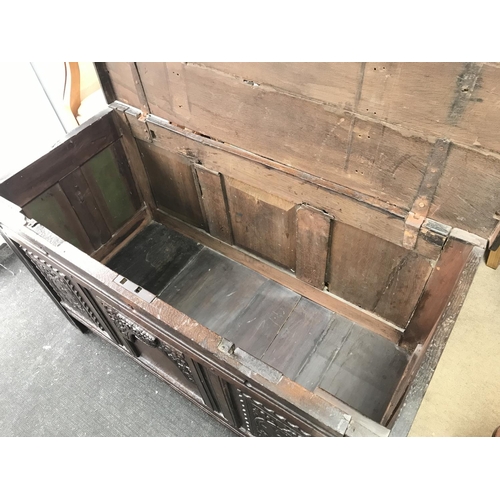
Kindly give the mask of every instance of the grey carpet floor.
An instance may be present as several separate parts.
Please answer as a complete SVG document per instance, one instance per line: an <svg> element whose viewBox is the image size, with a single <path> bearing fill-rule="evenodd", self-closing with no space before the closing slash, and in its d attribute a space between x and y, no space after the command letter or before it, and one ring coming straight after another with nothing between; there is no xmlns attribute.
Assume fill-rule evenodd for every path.
<svg viewBox="0 0 500 500"><path fill-rule="evenodd" d="M235 436L232 432L102 339L92 334L83 334L68 322L20 261L7 247L0 248L0 436L205 436L222 437Z"/></svg>

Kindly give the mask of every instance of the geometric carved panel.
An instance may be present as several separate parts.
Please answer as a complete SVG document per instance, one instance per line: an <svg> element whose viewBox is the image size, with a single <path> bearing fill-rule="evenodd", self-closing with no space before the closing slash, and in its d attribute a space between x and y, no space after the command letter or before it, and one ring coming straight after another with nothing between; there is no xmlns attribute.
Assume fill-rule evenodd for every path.
<svg viewBox="0 0 500 500"><path fill-rule="evenodd" d="M190 368L182 352L168 345L163 341L147 332L140 326L123 315L113 307L101 301L101 302L109 317L115 326L124 337L131 342L135 342L136 339L150 346L158 349L164 353L179 369L188 380L195 383L195 381Z"/></svg>
<svg viewBox="0 0 500 500"><path fill-rule="evenodd" d="M67 276L53 266L24 247L21 247L28 257L38 269L48 282L60 298L63 305L77 316L85 320L90 321L101 331L105 331L99 320L89 307L71 281Z"/></svg>
<svg viewBox="0 0 500 500"><path fill-rule="evenodd" d="M261 403L250 396L237 389L239 401L240 402L244 418L244 423L246 430L254 436L261 437L308 437L311 436L296 425L291 423L284 417L278 414L273 410L268 408Z"/></svg>

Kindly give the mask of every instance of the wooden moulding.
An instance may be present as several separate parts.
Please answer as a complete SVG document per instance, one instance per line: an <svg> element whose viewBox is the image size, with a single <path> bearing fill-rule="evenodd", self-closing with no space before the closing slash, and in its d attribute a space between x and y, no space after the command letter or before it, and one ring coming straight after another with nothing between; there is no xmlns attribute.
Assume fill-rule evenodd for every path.
<svg viewBox="0 0 500 500"><path fill-rule="evenodd" d="M213 366L221 378L230 380L231 384L263 398L273 406L280 408L318 430L319 434L342 435L357 435L369 433L386 437L388 430L363 416L332 397L329 401L310 392L285 377L272 382L259 369L249 367L253 364L248 363L231 353L227 353L220 350L221 337L196 322L184 314L158 299L149 303L114 281L117 274L71 245L57 238L55 247L20 223L20 218L13 218L6 231L7 235L19 243L44 255L61 270L86 289L100 296L138 324L144 326L156 336L185 352L193 360L206 366Z"/></svg>
<svg viewBox="0 0 500 500"><path fill-rule="evenodd" d="M119 135L112 121L113 110L109 108L101 112L66 136L64 141L20 172L3 181L0 185L0 195L22 207L51 187L64 177L106 148L118 139Z"/></svg>
<svg viewBox="0 0 500 500"><path fill-rule="evenodd" d="M466 297L467 293L475 275L477 269L483 257L484 249L465 244L467 249L459 248L462 244L454 251L459 254L457 257L463 268L458 273L453 290L444 302L444 310L437 320L426 340L417 362L418 370L408 387L392 418L388 419L388 424L391 428L390 436L399 437L407 436L409 432L433 375ZM465 263L462 259L466 254Z"/></svg>
<svg viewBox="0 0 500 500"><path fill-rule="evenodd" d="M333 218L324 212L303 204L297 210L297 223L296 274L297 278L317 288L324 289L327 273L327 269L329 249L331 245L332 224Z"/></svg>
<svg viewBox="0 0 500 500"><path fill-rule="evenodd" d="M277 282L325 307L342 315L398 344L401 337L401 329L380 318L365 311L334 295L317 288L296 278L294 274L267 262L241 249L237 248L217 239L204 231L193 227L157 209L154 215L154 219L168 227L185 235L258 272L264 276Z"/></svg>

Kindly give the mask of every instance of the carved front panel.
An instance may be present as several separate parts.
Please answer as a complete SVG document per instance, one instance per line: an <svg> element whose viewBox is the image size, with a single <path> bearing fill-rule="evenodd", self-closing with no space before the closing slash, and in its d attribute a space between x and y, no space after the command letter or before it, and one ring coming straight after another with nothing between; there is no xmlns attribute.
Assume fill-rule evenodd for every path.
<svg viewBox="0 0 500 500"><path fill-rule="evenodd" d="M178 368L187 379L194 383L195 381L190 368L182 352L170 346L163 341L146 331L140 326L123 315L113 307L108 304L101 302L108 316L117 329L125 338L131 342L138 340L150 346L158 349L164 353Z"/></svg>
<svg viewBox="0 0 500 500"><path fill-rule="evenodd" d="M54 290L61 300L62 305L76 316L91 323L100 330L105 332L105 330L97 317L90 308L68 276L46 261L22 246L23 250L31 261L45 278Z"/></svg>
<svg viewBox="0 0 500 500"><path fill-rule="evenodd" d="M244 426L252 435L260 437L308 437L311 436L298 426L292 423L285 418L241 390L237 389L238 397L243 414Z"/></svg>

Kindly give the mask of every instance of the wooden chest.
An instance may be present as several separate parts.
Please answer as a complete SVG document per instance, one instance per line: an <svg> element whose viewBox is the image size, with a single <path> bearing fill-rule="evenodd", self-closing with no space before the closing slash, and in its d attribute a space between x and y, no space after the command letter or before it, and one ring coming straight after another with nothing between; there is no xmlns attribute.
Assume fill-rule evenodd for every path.
<svg viewBox="0 0 500 500"><path fill-rule="evenodd" d="M496 213L500 179L499 101L494 97L500 71L498 64L345 63L96 63L109 106L41 158L0 184L0 232L65 314L80 329L98 334L241 435L268 436L370 436L407 435L484 251L498 236Z"/></svg>

